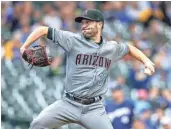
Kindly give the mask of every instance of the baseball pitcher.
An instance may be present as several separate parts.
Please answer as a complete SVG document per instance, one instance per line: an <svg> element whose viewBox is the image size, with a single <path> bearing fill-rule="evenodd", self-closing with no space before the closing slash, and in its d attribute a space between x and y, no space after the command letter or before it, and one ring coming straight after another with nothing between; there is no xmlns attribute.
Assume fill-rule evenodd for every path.
<svg viewBox="0 0 171 129"><path fill-rule="evenodd" d="M23 58L31 64L34 65L43 67L49 65L51 62L47 56L44 48L29 48L33 43L35 41L41 37L44 36L51 40L57 45L58 45L64 49L67 55L66 75L65 86L65 93L63 97L52 104L46 108L34 119L30 125L30 129L52 129L67 124L72 123L76 123L81 125L87 129L113 129L112 125L106 113L103 101L104 94L106 93L107 89L106 83L110 68L111 65L116 62L122 58L127 54L131 55L144 64L145 68L145 74L151 75L155 72L154 65L140 50L131 45L122 43L118 43L114 41L105 41L102 36L102 32L104 23L104 18L102 14L99 10L94 9L90 9L83 12L82 16L74 18L76 22L81 23L81 27L82 33L78 34L49 27L44 26L40 26L30 34L23 45L20 49Z"/></svg>

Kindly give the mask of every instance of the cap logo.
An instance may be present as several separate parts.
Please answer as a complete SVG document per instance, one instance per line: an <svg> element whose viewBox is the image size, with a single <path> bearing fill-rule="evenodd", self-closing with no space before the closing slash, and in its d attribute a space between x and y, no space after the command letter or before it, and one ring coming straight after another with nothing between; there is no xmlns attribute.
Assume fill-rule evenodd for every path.
<svg viewBox="0 0 171 129"><path fill-rule="evenodd" d="M85 10L83 14L83 15L87 15L87 10Z"/></svg>

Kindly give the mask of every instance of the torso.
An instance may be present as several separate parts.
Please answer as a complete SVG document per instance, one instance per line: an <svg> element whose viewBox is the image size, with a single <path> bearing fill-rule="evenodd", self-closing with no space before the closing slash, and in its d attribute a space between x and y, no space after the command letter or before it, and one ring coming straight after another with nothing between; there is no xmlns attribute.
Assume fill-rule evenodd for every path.
<svg viewBox="0 0 171 129"><path fill-rule="evenodd" d="M68 53L67 58L67 71L65 87L66 88L66 92L72 93L74 95L78 97L82 97L89 98L97 96L102 95L107 91L107 87L105 87L106 79L107 79L109 70L112 63L113 63L115 47L115 43L111 42L107 42L103 40L102 44L100 45L97 44L90 40L86 40L85 38L80 35L79 35L75 37L71 37L68 41L69 42L74 42L74 46L73 46L71 51Z"/></svg>

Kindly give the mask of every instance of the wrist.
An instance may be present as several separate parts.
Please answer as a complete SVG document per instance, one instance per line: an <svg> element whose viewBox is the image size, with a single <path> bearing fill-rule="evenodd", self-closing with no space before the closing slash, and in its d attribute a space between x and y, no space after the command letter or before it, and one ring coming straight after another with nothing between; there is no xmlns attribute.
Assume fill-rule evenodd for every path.
<svg viewBox="0 0 171 129"><path fill-rule="evenodd" d="M148 59L143 60L144 65L147 66L148 66L149 62L151 64L152 63L150 59L146 58Z"/></svg>
<svg viewBox="0 0 171 129"><path fill-rule="evenodd" d="M25 48L23 45L20 49L21 54L23 54L23 52L24 52L26 48Z"/></svg>

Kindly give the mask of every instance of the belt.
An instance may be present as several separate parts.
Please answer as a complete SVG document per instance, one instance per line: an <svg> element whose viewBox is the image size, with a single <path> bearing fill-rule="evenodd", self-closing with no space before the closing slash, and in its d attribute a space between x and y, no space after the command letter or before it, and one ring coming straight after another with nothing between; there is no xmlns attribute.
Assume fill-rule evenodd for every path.
<svg viewBox="0 0 171 129"><path fill-rule="evenodd" d="M70 99L85 105L88 105L98 101L102 99L102 98L103 97L99 96L92 98L87 98L87 99L75 97L72 95L68 93L66 93L66 97Z"/></svg>

